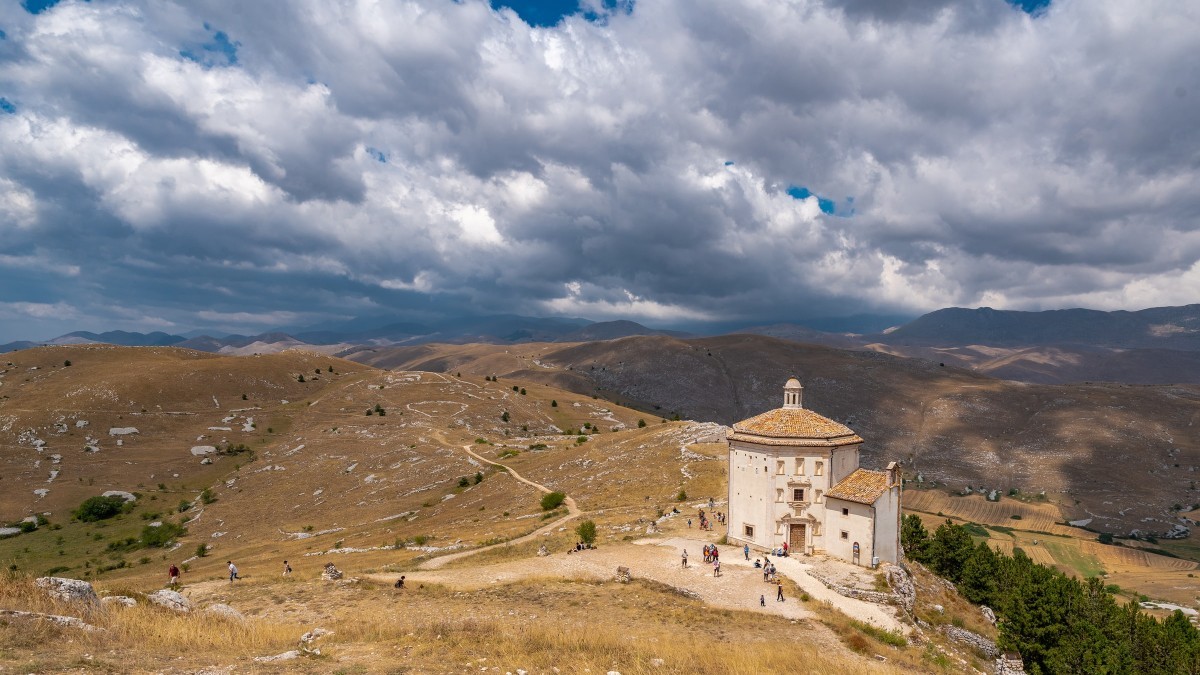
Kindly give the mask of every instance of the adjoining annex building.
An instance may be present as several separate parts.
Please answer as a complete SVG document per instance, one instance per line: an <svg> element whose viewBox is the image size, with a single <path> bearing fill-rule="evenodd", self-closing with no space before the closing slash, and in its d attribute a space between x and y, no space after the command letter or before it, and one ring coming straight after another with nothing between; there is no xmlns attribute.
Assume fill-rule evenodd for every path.
<svg viewBox="0 0 1200 675"><path fill-rule="evenodd" d="M898 562L899 550L901 482L898 462L891 462L884 472L859 467L859 450L863 440L852 429L802 407L803 386L793 377L784 386L784 406L737 423L727 436L729 448L729 489L727 522L729 543L768 549L781 548L786 541L791 555L827 554L864 566Z"/></svg>

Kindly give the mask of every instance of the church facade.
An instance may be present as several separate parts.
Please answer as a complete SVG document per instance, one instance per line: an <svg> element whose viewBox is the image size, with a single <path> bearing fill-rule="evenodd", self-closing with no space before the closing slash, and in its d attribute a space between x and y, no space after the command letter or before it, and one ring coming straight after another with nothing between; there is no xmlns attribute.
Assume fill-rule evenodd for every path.
<svg viewBox="0 0 1200 675"><path fill-rule="evenodd" d="M793 377L785 384L783 406L735 424L728 436L729 453L728 540L732 544L768 549L782 548L786 541L791 555L827 554L864 566L898 562L899 549L901 481L898 463L892 461L884 472L859 467L859 449L864 440L849 428L803 407L801 383Z"/></svg>

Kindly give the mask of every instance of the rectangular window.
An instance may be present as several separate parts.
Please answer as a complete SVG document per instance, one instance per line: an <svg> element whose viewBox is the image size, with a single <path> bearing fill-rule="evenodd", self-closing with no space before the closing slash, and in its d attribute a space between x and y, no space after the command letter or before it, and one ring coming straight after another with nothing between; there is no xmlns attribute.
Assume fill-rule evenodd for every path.
<svg viewBox="0 0 1200 675"><path fill-rule="evenodd" d="M804 501L804 489L800 488L793 488L793 501L800 502Z"/></svg>
<svg viewBox="0 0 1200 675"><path fill-rule="evenodd" d="M815 464L814 475L817 476L823 476L823 462L816 462Z"/></svg>
<svg viewBox="0 0 1200 675"><path fill-rule="evenodd" d="M805 460L802 458L796 458L795 471L796 475L805 475Z"/></svg>
<svg viewBox="0 0 1200 675"><path fill-rule="evenodd" d="M744 536L748 538L754 538L754 526L750 525L744 525L743 530Z"/></svg>
<svg viewBox="0 0 1200 675"><path fill-rule="evenodd" d="M846 531L841 531L840 536L842 540L848 540L850 534Z"/></svg>
<svg viewBox="0 0 1200 675"><path fill-rule="evenodd" d="M818 503L822 503L822 491L820 490L816 490L815 493L815 502Z"/></svg>
<svg viewBox="0 0 1200 675"><path fill-rule="evenodd" d="M842 515L844 516L848 516L849 514L849 509L847 508L842 508Z"/></svg>
<svg viewBox="0 0 1200 675"><path fill-rule="evenodd" d="M776 502L783 502L783 498L784 490L782 489L778 489L777 488L776 493L777 491Z"/></svg>

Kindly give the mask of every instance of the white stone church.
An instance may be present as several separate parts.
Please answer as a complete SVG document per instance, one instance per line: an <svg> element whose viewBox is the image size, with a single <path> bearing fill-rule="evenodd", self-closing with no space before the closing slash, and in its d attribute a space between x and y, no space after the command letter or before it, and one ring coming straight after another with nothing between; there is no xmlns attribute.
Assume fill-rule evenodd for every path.
<svg viewBox="0 0 1200 675"><path fill-rule="evenodd" d="M728 541L732 544L768 549L781 548L786 541L791 555L827 554L864 566L897 562L899 549L901 483L898 463L890 463L886 471L873 471L859 467L859 448L864 440L849 428L803 407L801 383L793 377L784 385L784 406L734 424L728 436L729 456Z"/></svg>

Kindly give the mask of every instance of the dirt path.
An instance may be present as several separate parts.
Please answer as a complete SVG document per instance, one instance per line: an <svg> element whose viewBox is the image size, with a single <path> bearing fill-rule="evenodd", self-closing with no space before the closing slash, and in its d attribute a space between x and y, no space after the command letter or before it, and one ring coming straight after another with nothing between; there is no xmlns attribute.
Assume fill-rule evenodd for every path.
<svg viewBox="0 0 1200 675"><path fill-rule="evenodd" d="M407 583L435 583L461 590L470 590L534 578L551 577L596 580L613 580L617 566L629 567L634 577L650 579L688 592L711 606L772 614L794 619L809 618L815 616L796 597L786 597L783 602L776 601L776 586L762 582L762 573L734 547L722 547L722 576L713 577L712 565L703 564L702 547L710 541L682 537L646 539L575 553L555 552L551 556L521 559L483 566L438 570L424 567L408 575ZM774 558L779 571L818 601L828 600L835 608L850 617L888 630L907 632L890 608L838 595L804 572L809 566L797 560ZM396 575L366 575L382 583L392 583ZM689 567L682 568L681 552L686 549L689 554ZM766 607L760 606L760 598L765 601Z"/></svg>
<svg viewBox="0 0 1200 675"><path fill-rule="evenodd" d="M439 569L449 562L470 556L499 547L509 546L531 540L557 528L577 517L582 513L572 498L568 496L563 500L568 510L568 514L521 537L494 545L459 552L437 557L424 561L417 568L421 570L432 570ZM470 445L462 445L463 451L479 461L502 468L512 477L544 493L553 492L548 488L525 478L509 467L501 463L483 457L473 451Z"/></svg>

